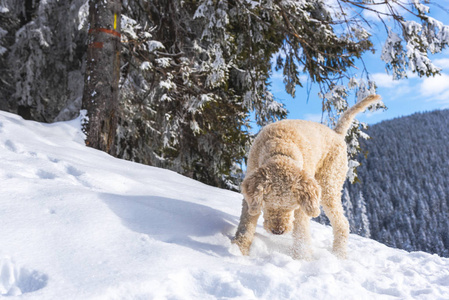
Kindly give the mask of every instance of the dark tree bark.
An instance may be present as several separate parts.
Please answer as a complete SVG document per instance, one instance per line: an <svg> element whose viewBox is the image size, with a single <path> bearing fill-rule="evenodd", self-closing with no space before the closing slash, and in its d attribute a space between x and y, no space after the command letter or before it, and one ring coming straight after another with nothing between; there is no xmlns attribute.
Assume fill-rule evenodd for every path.
<svg viewBox="0 0 449 300"><path fill-rule="evenodd" d="M117 127L118 87L120 75L120 30L121 8L121 0L89 0L89 27L88 48L85 79L85 85L83 95L83 109L87 110L88 121L82 126L87 136L86 145L106 152L115 156L115 150L114 141Z"/></svg>

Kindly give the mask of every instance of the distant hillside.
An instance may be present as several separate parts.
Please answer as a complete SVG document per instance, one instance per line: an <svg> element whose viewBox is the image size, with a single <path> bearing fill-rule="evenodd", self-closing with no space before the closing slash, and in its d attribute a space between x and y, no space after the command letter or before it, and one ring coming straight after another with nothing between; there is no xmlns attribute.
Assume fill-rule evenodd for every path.
<svg viewBox="0 0 449 300"><path fill-rule="evenodd" d="M369 152L367 157L360 160L362 164L358 169L358 175L361 182L353 185L346 183L343 198L344 204L351 222L352 232L367 236L393 247L409 250L420 250L449 257L449 110L444 110L417 114L384 122L371 126L367 132L372 138L362 143L362 149Z"/></svg>

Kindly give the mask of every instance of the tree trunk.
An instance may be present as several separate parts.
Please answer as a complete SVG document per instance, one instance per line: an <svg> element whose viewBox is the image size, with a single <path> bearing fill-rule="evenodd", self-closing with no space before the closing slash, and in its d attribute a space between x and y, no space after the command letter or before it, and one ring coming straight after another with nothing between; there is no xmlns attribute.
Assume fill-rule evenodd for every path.
<svg viewBox="0 0 449 300"><path fill-rule="evenodd" d="M118 90L118 86L120 75L120 30L121 8L121 0L89 0L89 28L88 47L84 89L83 96L82 107L87 110L88 121L83 125L83 129L87 136L86 145L106 152L115 156L115 139L117 124Z"/></svg>

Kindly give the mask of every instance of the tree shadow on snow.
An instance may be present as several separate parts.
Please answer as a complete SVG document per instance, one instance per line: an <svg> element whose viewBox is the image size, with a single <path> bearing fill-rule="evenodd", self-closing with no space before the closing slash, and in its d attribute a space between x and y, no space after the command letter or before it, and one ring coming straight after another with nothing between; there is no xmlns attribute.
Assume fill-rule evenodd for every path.
<svg viewBox="0 0 449 300"><path fill-rule="evenodd" d="M170 198L154 196L129 196L109 194L103 194L102 197L104 201L115 214L121 218L123 224L128 228L133 231L148 235L154 239L183 246L215 256L231 256L229 249L231 243L230 239L236 228L238 222L238 218L207 206Z"/></svg>

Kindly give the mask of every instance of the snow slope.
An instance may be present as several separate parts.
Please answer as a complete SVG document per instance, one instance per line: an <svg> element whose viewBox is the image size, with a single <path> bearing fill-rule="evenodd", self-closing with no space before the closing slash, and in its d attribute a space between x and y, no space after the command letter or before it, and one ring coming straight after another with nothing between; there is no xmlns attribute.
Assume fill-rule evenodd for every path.
<svg viewBox="0 0 449 300"><path fill-rule="evenodd" d="M390 248L371 240L351 234L348 260L338 260L330 253L332 228L312 223L314 261L295 261L289 255L290 236L271 236L259 226L250 257L244 257L230 241L238 223L241 201L240 194L207 186L172 172L117 159L84 146L78 120L48 125L25 120L15 115L0 111L0 297L27 299L377 299L449 299L449 259L420 252L408 252Z"/></svg>

